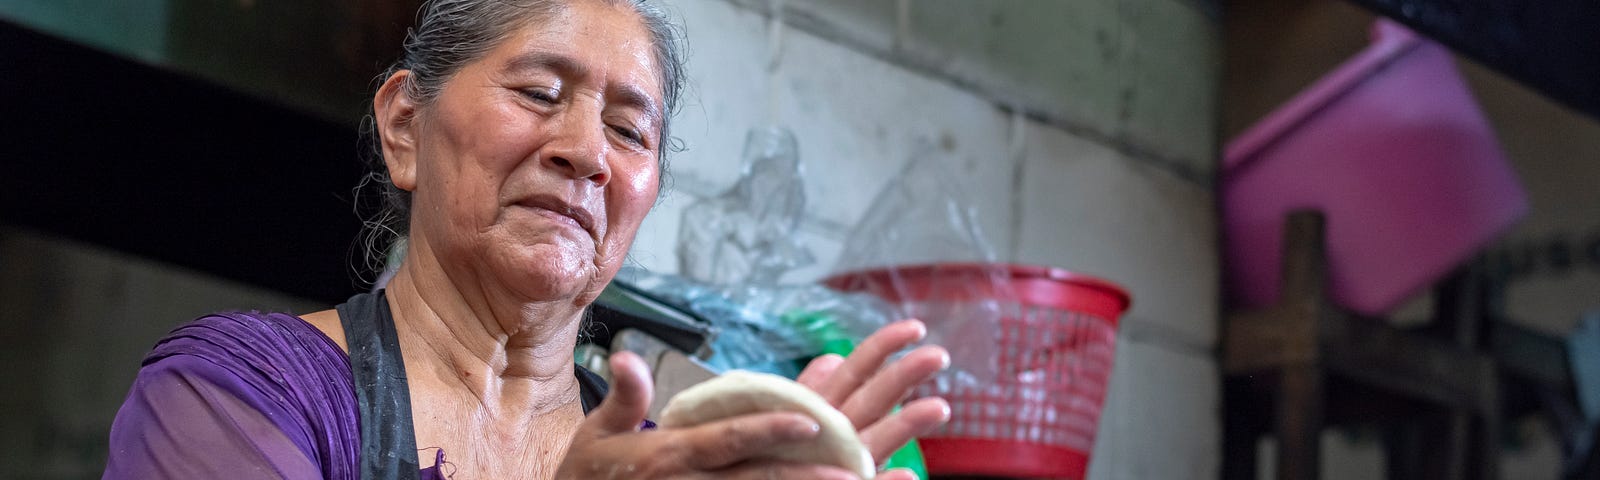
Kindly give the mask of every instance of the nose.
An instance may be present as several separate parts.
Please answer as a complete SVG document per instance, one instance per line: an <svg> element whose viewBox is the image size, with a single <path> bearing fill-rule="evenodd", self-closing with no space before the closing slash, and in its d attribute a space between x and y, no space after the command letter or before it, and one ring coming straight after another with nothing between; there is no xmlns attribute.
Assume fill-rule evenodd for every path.
<svg viewBox="0 0 1600 480"><path fill-rule="evenodd" d="M602 186L609 181L610 173L607 158L609 150L603 123L598 119L599 115L586 115L570 112L553 122L549 133L551 137L541 151L541 161L544 165L574 179L586 179Z"/></svg>

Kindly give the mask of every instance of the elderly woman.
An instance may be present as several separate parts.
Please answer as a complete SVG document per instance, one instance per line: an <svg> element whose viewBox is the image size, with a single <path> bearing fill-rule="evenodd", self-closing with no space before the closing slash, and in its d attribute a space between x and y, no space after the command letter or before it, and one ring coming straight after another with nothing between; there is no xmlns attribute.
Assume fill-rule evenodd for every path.
<svg viewBox="0 0 1600 480"><path fill-rule="evenodd" d="M789 413L750 414L681 429L653 429L644 417L653 391L642 359L624 351L611 357L614 386L574 365L573 350L585 309L617 272L646 213L657 198L670 116L682 82L674 30L657 8L642 0L436 0L427 3L400 59L375 95L373 116L388 181L409 247L387 290L356 297L332 310L305 315L234 313L206 316L174 331L151 352L113 426L107 478L426 478L851 478L853 474L835 467L766 460L758 452L814 438L820 426L811 417ZM918 400L892 416L891 407L949 361L939 347L923 347L884 367L887 356L922 338L922 324L908 320L882 328L847 359L827 355L812 362L799 379L847 415L877 460L948 417L948 405L937 399ZM887 472L879 478L909 478L910 472Z"/></svg>

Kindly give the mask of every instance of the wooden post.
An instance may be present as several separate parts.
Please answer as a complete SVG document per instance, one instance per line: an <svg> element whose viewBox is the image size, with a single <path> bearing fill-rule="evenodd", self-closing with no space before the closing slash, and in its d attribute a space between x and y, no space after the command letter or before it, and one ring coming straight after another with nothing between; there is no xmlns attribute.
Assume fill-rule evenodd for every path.
<svg viewBox="0 0 1600 480"><path fill-rule="evenodd" d="M1280 370L1275 432L1279 442L1278 457L1278 480L1312 480L1318 478L1320 471L1320 436L1323 425L1325 379L1319 353L1320 324L1332 311L1326 300L1326 264L1323 216L1315 211L1297 211L1290 214L1285 225L1283 246L1282 285L1279 304L1285 309L1280 320L1301 326L1303 334L1284 342L1286 361Z"/></svg>

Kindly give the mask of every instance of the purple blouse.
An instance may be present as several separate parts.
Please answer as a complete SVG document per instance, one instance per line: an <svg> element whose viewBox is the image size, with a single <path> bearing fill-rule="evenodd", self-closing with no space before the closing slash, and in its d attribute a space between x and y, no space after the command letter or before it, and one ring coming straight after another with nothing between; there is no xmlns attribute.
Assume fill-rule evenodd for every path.
<svg viewBox="0 0 1600 480"><path fill-rule="evenodd" d="M103 479L224 478L231 480L266 478L357 480L361 444L358 412L349 358L332 340L298 317L280 313L225 313L202 317L171 332L149 353L111 428L109 460ZM422 480L443 480L444 451L425 448L418 456L434 456L434 465L421 470Z"/></svg>

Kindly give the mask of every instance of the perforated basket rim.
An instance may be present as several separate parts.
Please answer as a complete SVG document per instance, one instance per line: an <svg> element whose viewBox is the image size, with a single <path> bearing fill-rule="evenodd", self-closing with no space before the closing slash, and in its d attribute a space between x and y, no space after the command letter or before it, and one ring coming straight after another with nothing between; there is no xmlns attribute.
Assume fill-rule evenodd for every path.
<svg viewBox="0 0 1600 480"><path fill-rule="evenodd" d="M947 262L940 263L898 265L869 269L838 272L820 281L823 285L838 289L843 288L852 277L864 276L873 277L886 277L894 274L916 276L930 276L933 271L954 273L965 272L982 272L997 268L1002 269L1014 279L1040 279L1051 280L1093 290L1109 296L1117 303L1119 312L1126 312L1132 307L1132 298L1125 288L1118 284L1097 276L1079 273L1052 266L1004 263ZM1120 315L1105 319L1115 326L1120 323Z"/></svg>

